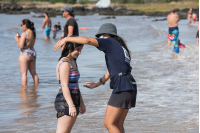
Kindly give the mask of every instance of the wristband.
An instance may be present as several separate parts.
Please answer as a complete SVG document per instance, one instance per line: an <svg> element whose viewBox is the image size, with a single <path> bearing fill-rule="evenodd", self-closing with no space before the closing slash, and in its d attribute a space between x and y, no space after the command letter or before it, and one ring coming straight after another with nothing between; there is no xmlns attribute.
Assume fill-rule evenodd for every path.
<svg viewBox="0 0 200 133"><path fill-rule="evenodd" d="M100 78L101 85L102 83L103 85L106 84L102 82L102 78Z"/></svg>

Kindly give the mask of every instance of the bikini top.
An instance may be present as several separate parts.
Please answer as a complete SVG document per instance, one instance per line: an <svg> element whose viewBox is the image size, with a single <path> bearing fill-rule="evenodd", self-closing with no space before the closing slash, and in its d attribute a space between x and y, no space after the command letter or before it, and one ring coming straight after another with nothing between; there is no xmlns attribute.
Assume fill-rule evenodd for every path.
<svg viewBox="0 0 200 133"><path fill-rule="evenodd" d="M76 71L73 67L72 69L71 67L69 77L69 81L68 85L69 89L79 89L78 81L80 77L80 72L79 74L78 68ZM64 62L68 62L71 66L70 62L66 61L62 61L59 66L58 68L59 80L59 89L62 89L61 85L60 76L60 70L59 72L60 65Z"/></svg>

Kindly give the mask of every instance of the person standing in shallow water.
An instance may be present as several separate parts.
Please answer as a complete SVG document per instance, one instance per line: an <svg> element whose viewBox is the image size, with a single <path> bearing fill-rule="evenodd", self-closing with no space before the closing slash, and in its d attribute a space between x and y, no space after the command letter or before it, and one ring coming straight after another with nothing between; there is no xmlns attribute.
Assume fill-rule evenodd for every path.
<svg viewBox="0 0 200 133"><path fill-rule="evenodd" d="M174 8L172 8L170 13L167 17L168 22L169 32L168 34L172 35L172 31L177 30L179 31L178 27L178 23L180 20L180 19ZM168 40L168 46L172 45L171 44L171 42L169 38Z"/></svg>
<svg viewBox="0 0 200 133"><path fill-rule="evenodd" d="M34 23L27 19L23 19L21 23L22 30L24 31L19 38L16 34L15 39L20 49L19 61L19 65L21 76L21 85L23 86L27 86L27 72L29 69L30 74L31 74L35 84L39 84L39 80L38 76L36 72L36 52L33 46L34 46L36 37L36 31L35 33Z"/></svg>
<svg viewBox="0 0 200 133"><path fill-rule="evenodd" d="M130 52L125 43L123 39L117 35L117 31L116 26L110 23L106 23L101 26L96 36L98 38L80 37L66 37L56 43L54 49L57 50L63 45L68 42L71 42L81 44L88 44L97 47L99 50L104 52L107 66L108 69L106 74L96 83L92 82L86 82L87 85L84 85L84 87L91 88L95 88L103 84L110 78L111 78L110 87L113 91L109 100L108 103L105 116L104 123L109 133L124 133L125 131L123 125L128 112L131 108L135 107L136 103L137 87L134 79L131 73L132 68L130 65L131 57Z"/></svg>
<svg viewBox="0 0 200 133"><path fill-rule="evenodd" d="M191 10L189 10L187 15L188 23L189 25L192 21L192 8L189 9Z"/></svg>
<svg viewBox="0 0 200 133"><path fill-rule="evenodd" d="M80 76L77 65L75 61L81 53L83 46L82 44L67 42L63 50L56 69L57 78L59 85L59 91L56 97L55 102L55 108L57 112L57 116L58 120L57 125L57 129L56 133L70 133L71 130L76 120L79 113L83 114L86 112L86 108L79 89L78 81L80 77Z"/></svg>
<svg viewBox="0 0 200 133"><path fill-rule="evenodd" d="M48 13L46 12L45 11L44 16L46 18L44 18L42 26L43 30L41 31L45 32L45 40L50 39L50 38L51 24L52 26L51 20Z"/></svg>
<svg viewBox="0 0 200 133"><path fill-rule="evenodd" d="M69 37L73 35L79 36L79 34L78 25L75 19L74 18L73 10L72 7L68 6L64 6L66 7L60 9L62 12L63 17L65 17L67 21L64 27L64 37ZM63 47L61 50L62 51L64 47L64 44Z"/></svg>

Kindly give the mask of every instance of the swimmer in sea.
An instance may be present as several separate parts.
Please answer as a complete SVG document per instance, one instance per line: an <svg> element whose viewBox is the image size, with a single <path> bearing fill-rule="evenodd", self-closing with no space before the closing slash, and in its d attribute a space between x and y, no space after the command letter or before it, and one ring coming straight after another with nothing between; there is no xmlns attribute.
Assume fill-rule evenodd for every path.
<svg viewBox="0 0 200 133"><path fill-rule="evenodd" d="M168 22L169 32L167 32L171 35L172 35L172 31L176 30L174 29L179 30L178 27L178 23L180 20L179 16L176 12L174 8L173 9L172 7L171 12L168 16L167 18ZM168 38L168 46L172 45L171 44L171 42Z"/></svg>
<svg viewBox="0 0 200 133"><path fill-rule="evenodd" d="M51 23L51 20L48 13L46 12L45 11L44 16L46 18L44 18L42 26L43 30L41 31L45 31L45 40L50 39Z"/></svg>

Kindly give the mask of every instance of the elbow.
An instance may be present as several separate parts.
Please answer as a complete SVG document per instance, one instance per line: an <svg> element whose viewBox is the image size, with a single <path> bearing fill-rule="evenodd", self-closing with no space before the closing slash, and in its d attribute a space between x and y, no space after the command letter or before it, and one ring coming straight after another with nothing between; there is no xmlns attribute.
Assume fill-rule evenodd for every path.
<svg viewBox="0 0 200 133"><path fill-rule="evenodd" d="M24 47L22 46L17 46L21 49Z"/></svg>
<svg viewBox="0 0 200 133"><path fill-rule="evenodd" d="M65 84L61 84L62 89L65 89L69 86Z"/></svg>

